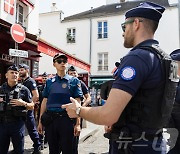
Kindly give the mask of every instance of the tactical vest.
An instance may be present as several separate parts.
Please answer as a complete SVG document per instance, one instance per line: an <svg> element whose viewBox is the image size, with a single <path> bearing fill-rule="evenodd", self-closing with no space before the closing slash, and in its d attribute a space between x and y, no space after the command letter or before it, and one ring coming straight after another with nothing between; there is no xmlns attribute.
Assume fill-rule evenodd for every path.
<svg viewBox="0 0 180 154"><path fill-rule="evenodd" d="M1 92L0 90L1 97L3 97L4 102L0 104L4 105L3 106L0 110L1 114L2 112L5 113L9 113L9 115L20 116L25 116L26 112L26 108L22 106L18 106L12 107L10 104L10 100L13 99L19 99L20 97L20 92L22 88L23 85L21 84L17 84L14 90L10 91L7 90L7 83L4 83L1 87Z"/></svg>
<svg viewBox="0 0 180 154"><path fill-rule="evenodd" d="M75 85L74 85L70 82L73 80L69 79L67 83L65 81L63 84L56 81L56 77L52 78L50 83L47 83L47 87L49 87L49 94L48 98L47 105L46 104L47 109L52 108L60 108L61 105L66 104L70 102L70 97L72 97L73 89Z"/></svg>
<svg viewBox="0 0 180 154"><path fill-rule="evenodd" d="M147 89L145 90L141 88L138 91L125 108L120 117L118 121L118 122L113 125L113 132L116 132L117 130L121 130L121 128L130 124L137 126L138 130L142 131L151 130L157 130L166 126L169 120L173 105L175 98L176 90L178 81L177 76L177 66L178 68L177 62L173 61L169 55L168 55L163 51L156 45L151 45L153 46L142 46L138 48L140 48L153 53L158 56L158 58L160 61L163 78L163 80L157 85L156 89Z"/></svg>

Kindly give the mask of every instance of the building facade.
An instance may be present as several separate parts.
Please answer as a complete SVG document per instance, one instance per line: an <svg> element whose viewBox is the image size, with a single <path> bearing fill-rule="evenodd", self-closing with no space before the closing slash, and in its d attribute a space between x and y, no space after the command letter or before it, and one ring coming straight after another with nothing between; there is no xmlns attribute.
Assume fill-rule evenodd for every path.
<svg viewBox="0 0 180 154"><path fill-rule="evenodd" d="M0 83L1 85L4 81L5 83L5 75L7 67L12 64L16 64L25 63L29 65L30 67L30 73L32 77L34 77L38 75L38 70L39 56L40 52L38 50L37 52L37 47L38 43L37 42L38 25L38 14L39 10L38 5L39 7L38 1L28 0L3 0L1 1L0 2ZM17 43L12 37L11 33L11 28L15 23L20 25L22 26L25 32L25 41L21 43ZM11 48L14 51L13 56L10 52ZM21 36L22 33L19 33L18 30L16 34ZM22 53L26 53L26 57ZM14 54L17 53L18 51L18 54Z"/></svg>
<svg viewBox="0 0 180 154"><path fill-rule="evenodd" d="M125 1L125 2L114 0L107 0L107 5L96 8L77 14L62 19L62 11L53 11L45 13L40 14L40 18L39 22L41 31L42 31L41 36L44 39L54 44L69 53L83 60L91 65L90 75L91 81L91 85L95 83L101 83L112 78L112 72L115 66L114 63L127 54L129 49L125 49L123 45L124 40L122 36L123 32L121 28L121 23L125 21L124 15L127 10L138 5L141 1ZM158 3L166 7L166 11L164 12L157 31L155 37L155 39L159 40L161 48L168 53L170 53L179 47L179 38L178 13L178 9L176 5L171 6L168 0L148 0L150 1ZM48 31L44 31L47 29L52 29Z"/></svg>

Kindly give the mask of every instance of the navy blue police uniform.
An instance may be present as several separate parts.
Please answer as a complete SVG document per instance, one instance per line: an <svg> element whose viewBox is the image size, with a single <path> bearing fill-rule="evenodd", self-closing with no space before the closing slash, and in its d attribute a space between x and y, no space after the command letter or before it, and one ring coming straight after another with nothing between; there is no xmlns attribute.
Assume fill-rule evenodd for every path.
<svg viewBox="0 0 180 154"><path fill-rule="evenodd" d="M132 49L122 60L120 65L118 69L117 79L113 82L112 88L120 89L129 93L134 97L141 86L142 89L156 89L157 85L161 82L163 78L162 74L161 65L159 60L157 56L151 52L147 52L149 51L143 49L139 49L140 46L150 46L153 44L157 44L159 43L155 40L148 40L141 43ZM117 145L116 142L112 145L116 148L112 148L113 154L117 153L118 154L118 143ZM144 149L150 151L152 152L150 153L154 153L154 151L151 147L151 143L147 143L147 149ZM136 151L137 149L136 153L140 154L146 152L139 148L139 150L137 145ZM146 130L147 133L156 133L157 129L153 130ZM133 130L134 132L139 131L137 127L136 129L138 130ZM140 145L144 144L140 142L139 143L135 143Z"/></svg>
<svg viewBox="0 0 180 154"><path fill-rule="evenodd" d="M89 93L89 92L88 88L84 82L80 80L81 84L81 88L84 96L85 95Z"/></svg>
<svg viewBox="0 0 180 154"><path fill-rule="evenodd" d="M170 127L176 128L180 134L180 83L179 81L176 94L175 103L174 103L172 112L171 117ZM179 154L180 152L180 135L178 135L177 140L174 147L167 153L169 154ZM178 49L174 51L169 55L171 56L173 60L180 61L180 49Z"/></svg>
<svg viewBox="0 0 180 154"><path fill-rule="evenodd" d="M116 79L113 83L112 88L119 89L124 91L132 95L132 98L127 105L123 111L117 122L113 124L111 134L109 138L114 140L114 146L111 153L114 154L118 153L125 154L125 153L129 154L133 153L134 154L161 154L166 152L166 148L164 146L162 134L162 129L167 123L169 119L171 113L176 90L177 82L174 75L170 76L170 72L171 64L174 64L169 55L165 53L159 48L158 41L151 39L147 39L140 43L134 47L129 52L121 61L118 71ZM149 2L144 2L138 6L127 11L125 15L126 19L131 18L138 18L138 17L151 20L158 23L165 9L165 8L157 4ZM126 23L122 23L122 27L124 31ZM121 145L124 144L125 146Z"/></svg>
<svg viewBox="0 0 180 154"><path fill-rule="evenodd" d="M14 152L16 154L23 154L24 152L24 142L25 128L25 124L26 112L25 108L21 107L19 109L16 107L8 107L11 99L13 98L20 99L28 103L31 103L32 101L32 97L30 92L27 87L24 86L20 84L14 85L16 86L11 87L6 83L4 83L0 88L0 97L3 97L4 102L2 103L0 103L0 134L0 154L7 154L10 143L10 139L11 139L14 149L13 153ZM13 70L18 71L15 69L11 68L11 70ZM2 105L4 105L3 109L2 106ZM17 94L14 93L18 92L17 93Z"/></svg>
<svg viewBox="0 0 180 154"><path fill-rule="evenodd" d="M35 151L37 150L41 150L40 149L41 144L38 132L36 126L35 117L34 119L34 114L33 110L28 110L26 122L26 127L30 136L30 137L34 144L33 145ZM21 83L25 86L30 90L30 91L32 95L32 91L34 90L37 90L37 86L35 80L30 77L28 77Z"/></svg>
<svg viewBox="0 0 180 154"><path fill-rule="evenodd" d="M70 97L76 98L80 98L82 97L82 93L81 89L80 82L77 78L70 76L66 74L62 79L57 75L55 77L51 78L46 81L46 85L44 89L43 94L44 98L47 98L47 105L46 103L47 114L51 115L52 119L51 123L46 126L45 127L47 133L47 137L49 146L50 153L53 154L58 154L62 151L63 154L72 154L73 152L73 145L74 129L75 119L70 119L64 109L60 108L62 104L65 104L70 102ZM42 125L43 123L43 118L41 117Z"/></svg>
<svg viewBox="0 0 180 154"><path fill-rule="evenodd" d="M39 94L39 100L40 104L39 102L38 113L38 122L40 117L40 112L41 106L43 99L43 92L45 85L45 83L41 84L43 85L39 85L37 86ZM47 147L47 137L46 132L45 130L44 134L39 134L39 136L41 144L41 149L43 149ZM42 77L46 77L47 79L48 75L45 71L42 75Z"/></svg>

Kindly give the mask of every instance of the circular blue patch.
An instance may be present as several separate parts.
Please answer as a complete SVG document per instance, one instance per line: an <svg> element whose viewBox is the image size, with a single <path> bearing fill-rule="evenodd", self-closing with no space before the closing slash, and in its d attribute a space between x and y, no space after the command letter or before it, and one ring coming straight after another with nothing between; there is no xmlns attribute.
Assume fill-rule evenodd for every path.
<svg viewBox="0 0 180 154"><path fill-rule="evenodd" d="M127 66L123 68L120 73L120 77L125 80L129 80L127 81L134 79L136 75L136 72L134 68L130 66Z"/></svg>

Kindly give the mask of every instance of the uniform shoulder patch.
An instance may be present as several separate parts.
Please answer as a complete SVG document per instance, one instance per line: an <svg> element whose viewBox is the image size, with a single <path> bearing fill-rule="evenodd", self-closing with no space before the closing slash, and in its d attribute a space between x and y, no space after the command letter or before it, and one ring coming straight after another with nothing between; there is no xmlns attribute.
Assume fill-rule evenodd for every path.
<svg viewBox="0 0 180 154"><path fill-rule="evenodd" d="M127 67L122 68L120 73L120 77L123 79L128 81L134 79L136 75L136 72L134 68L130 66L125 66Z"/></svg>
<svg viewBox="0 0 180 154"><path fill-rule="evenodd" d="M51 82L55 82L56 78L54 76L51 80Z"/></svg>
<svg viewBox="0 0 180 154"><path fill-rule="evenodd" d="M36 87L36 83L33 83L33 86Z"/></svg>

